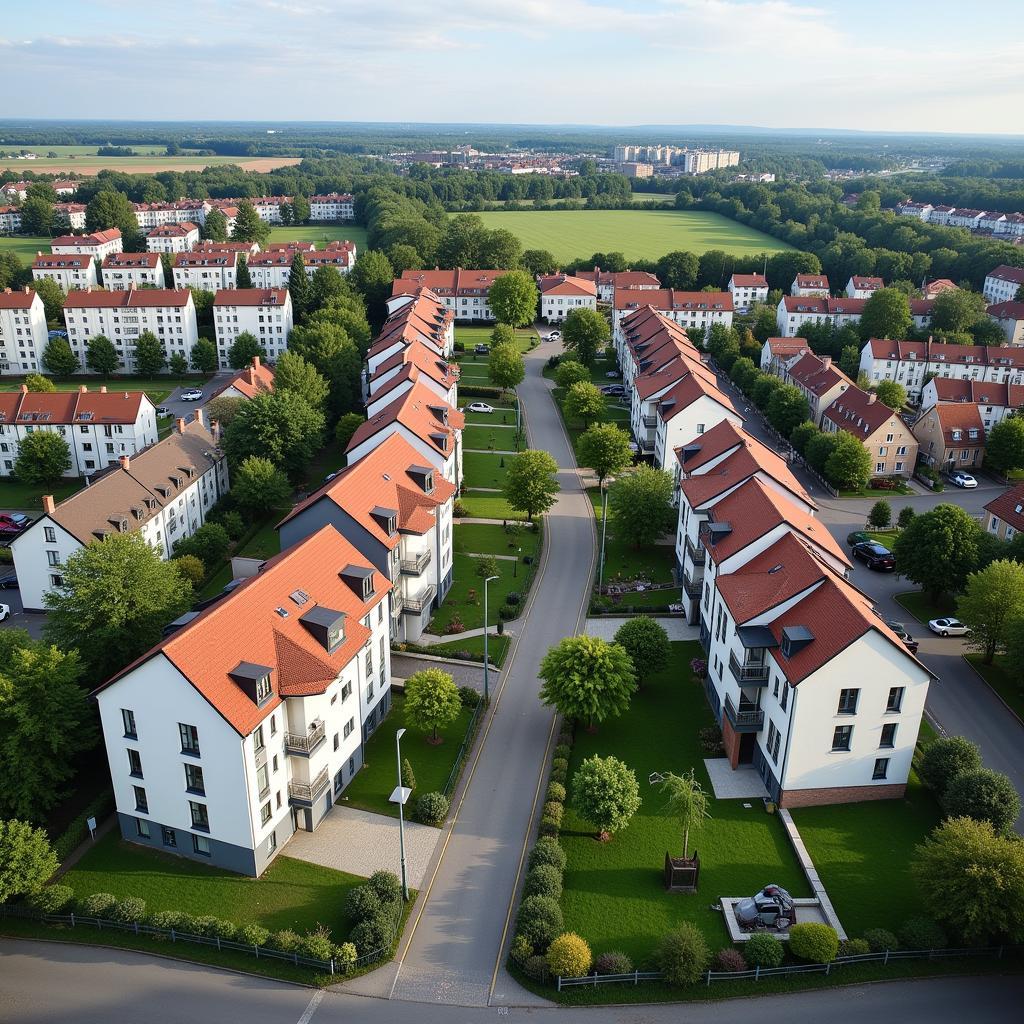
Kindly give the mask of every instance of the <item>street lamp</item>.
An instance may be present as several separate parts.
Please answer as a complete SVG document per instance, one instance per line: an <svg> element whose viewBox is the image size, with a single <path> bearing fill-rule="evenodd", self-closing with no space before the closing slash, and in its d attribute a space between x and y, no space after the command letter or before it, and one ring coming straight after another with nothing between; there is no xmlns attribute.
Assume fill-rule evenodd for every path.
<svg viewBox="0 0 1024 1024"><path fill-rule="evenodd" d="M602 524L601 547L599 566L599 597L603 588L603 576L605 561L605 551L607 520L607 483L614 482L609 478L601 481L602 501Z"/></svg>
<svg viewBox="0 0 1024 1024"><path fill-rule="evenodd" d="M404 834L404 805L413 791L402 784L402 766L400 748L400 739L406 732L405 728L399 728L396 733L397 786L390 796L390 802L397 803L399 812L400 859L403 899L408 902L409 896L407 879Z"/></svg>
<svg viewBox="0 0 1024 1024"><path fill-rule="evenodd" d="M488 583L500 578L497 576L491 576L484 579L484 629L483 633L484 645L484 699L489 701L489 671L488 648Z"/></svg>
<svg viewBox="0 0 1024 1024"><path fill-rule="evenodd" d="M517 569L518 565L521 555L522 548L518 546L516 557L514 563L514 578L518 577L517 576Z"/></svg>

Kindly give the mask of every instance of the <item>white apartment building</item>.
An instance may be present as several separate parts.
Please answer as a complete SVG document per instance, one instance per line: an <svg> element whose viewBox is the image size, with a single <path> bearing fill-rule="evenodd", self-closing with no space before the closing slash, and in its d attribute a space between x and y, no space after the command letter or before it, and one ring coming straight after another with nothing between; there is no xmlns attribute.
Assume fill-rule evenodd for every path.
<svg viewBox="0 0 1024 1024"><path fill-rule="evenodd" d="M985 432L1004 419L1014 415L1024 406L1024 384L1005 383L999 384L982 381L937 377L933 377L923 386L920 409L922 415L936 405L944 403L950 404L954 403L977 406L978 417Z"/></svg>
<svg viewBox="0 0 1024 1024"><path fill-rule="evenodd" d="M898 215L913 217L918 220L927 221L933 208L932 204L926 203L917 203L909 201L897 205L895 209Z"/></svg>
<svg viewBox="0 0 1024 1024"><path fill-rule="evenodd" d="M123 251L123 243L120 230L115 228L83 235L71 235L55 237L51 242L51 252L55 254L67 254L88 255L102 262L106 255Z"/></svg>
<svg viewBox="0 0 1024 1024"><path fill-rule="evenodd" d="M388 316L367 354L367 371L371 376L381 364L415 341L420 341L440 357L449 358L454 351L454 312L445 306L437 296L427 289L421 289L415 293L394 296L386 301Z"/></svg>
<svg viewBox="0 0 1024 1024"><path fill-rule="evenodd" d="M987 309L989 319L1000 327L1006 338L1008 345L1015 346L1024 345L1024 301L1008 301L990 305Z"/></svg>
<svg viewBox="0 0 1024 1024"><path fill-rule="evenodd" d="M393 642L417 641L450 588L453 574L452 519L455 485L438 474L405 439L395 433L300 504L278 525L282 548L290 547L329 524L345 537L390 583L390 637Z"/></svg>
<svg viewBox="0 0 1024 1024"><path fill-rule="evenodd" d="M732 274L728 284L728 289L733 301L734 309L739 312L748 312L756 303L766 303L769 289L767 279L763 274Z"/></svg>
<svg viewBox="0 0 1024 1024"><path fill-rule="evenodd" d="M215 249L202 248L189 252L183 252L176 255L173 270L174 288L194 288L215 292L236 287L239 252L235 249Z"/></svg>
<svg viewBox="0 0 1024 1024"><path fill-rule="evenodd" d="M389 358L376 364L374 373L366 375L366 392L364 397L367 417L371 417L419 381L438 397L454 408L458 407L458 368L437 354L435 350L418 340L414 340Z"/></svg>
<svg viewBox="0 0 1024 1024"><path fill-rule="evenodd" d="M228 463L199 412L187 425L181 418L170 436L133 456L127 453L116 456L117 466L59 504L49 496L43 497L43 515L11 543L23 605L29 610L43 610L46 594L63 585L62 567L69 556L92 542L115 532L140 531L147 542L167 558L181 539L191 536L203 523L212 505L228 491ZM96 453L104 466L108 464L106 453Z"/></svg>
<svg viewBox="0 0 1024 1024"><path fill-rule="evenodd" d="M808 350L797 359L780 368L776 375L786 382L796 386L807 400L811 421L819 427L824 411L841 394L854 385L853 381L834 364L830 356L818 356Z"/></svg>
<svg viewBox="0 0 1024 1024"><path fill-rule="evenodd" d="M845 293L848 298L865 299L870 298L876 291L885 287L883 279L879 277L861 276L853 275L849 280L846 286Z"/></svg>
<svg viewBox="0 0 1024 1024"><path fill-rule="evenodd" d="M580 277L574 277L563 274L538 277L538 286L540 293L540 316L547 323L561 322L573 309L588 309L597 311L597 288L593 282Z"/></svg>
<svg viewBox="0 0 1024 1024"><path fill-rule="evenodd" d="M354 198L351 194L343 193L329 193L327 194L311 196L309 200L310 206L310 221L327 222L335 222L355 219Z"/></svg>
<svg viewBox="0 0 1024 1024"><path fill-rule="evenodd" d="M716 378L704 366L694 369L657 398L653 460L656 469L671 470L675 461L675 449L692 437L697 437L723 420L730 420L738 426L742 425L742 417L733 405L731 399L718 388Z"/></svg>
<svg viewBox="0 0 1024 1024"><path fill-rule="evenodd" d="M91 393L84 384L78 391L33 393L23 384L19 391L0 393L0 476L12 477L21 441L34 432L57 432L67 443L72 465L62 474L68 478L88 476L116 463L122 455L133 456L143 449L156 443L158 438L155 408L145 392L109 391L105 385Z"/></svg>
<svg viewBox="0 0 1024 1024"><path fill-rule="evenodd" d="M297 829L313 831L364 763L364 745L390 708L390 647L388 641L388 583L354 547L332 527L326 527L265 564L264 569L186 623L96 692L122 836L125 840L251 876L260 876Z"/></svg>
<svg viewBox="0 0 1024 1024"><path fill-rule="evenodd" d="M54 211L57 216L66 218L68 226L72 231L84 231L86 226L86 215L87 209L85 204L69 202L54 203Z"/></svg>
<svg viewBox="0 0 1024 1024"><path fill-rule="evenodd" d="M0 233L12 233L20 230L21 224L21 212L20 207L9 205L0 205Z"/></svg>
<svg viewBox="0 0 1024 1024"><path fill-rule="evenodd" d="M86 361L89 340L98 335L104 335L113 343L121 361L119 372L135 373L134 345L139 335L148 330L162 343L167 359L178 352L187 359L198 338L198 332L195 307L191 293L186 289L133 289L126 291L103 291L87 290L70 292L64 304L64 317L70 345L81 364L82 372L89 372Z"/></svg>
<svg viewBox="0 0 1024 1024"><path fill-rule="evenodd" d="M290 205L293 197L285 196L267 196L255 198L249 200L260 219L270 224L280 224L284 222L281 210L282 205Z"/></svg>
<svg viewBox="0 0 1024 1024"><path fill-rule="evenodd" d="M354 265L357 258L357 247L355 243L348 240L336 240L328 243L324 250L316 250L304 255L307 275L312 279L317 269L323 266L332 266L342 274L348 274Z"/></svg>
<svg viewBox="0 0 1024 1024"><path fill-rule="evenodd" d="M487 299L491 283L508 271L502 270L465 270L457 268L453 270L406 270L393 284L392 297L415 294L424 288L429 289L444 306L453 311L456 321L466 322L481 321L493 322L495 317Z"/></svg>
<svg viewBox="0 0 1024 1024"><path fill-rule="evenodd" d="M185 199L176 202L160 203L134 203L133 206L139 228L143 231L163 225L188 222L201 226L205 224L206 214L211 207L209 200Z"/></svg>
<svg viewBox="0 0 1024 1024"><path fill-rule="evenodd" d="M593 282L597 289L598 302L609 303L613 302L616 289L653 290L661 290L661 283L653 273L638 271L610 272L595 266L592 271L576 271L574 276Z"/></svg>
<svg viewBox="0 0 1024 1024"><path fill-rule="evenodd" d="M830 286L827 276L819 274L797 274L790 288L790 296L807 297L811 296L826 297L830 296Z"/></svg>
<svg viewBox="0 0 1024 1024"><path fill-rule="evenodd" d="M118 253L107 256L102 263L102 279L103 287L111 291L138 289L145 287L161 289L165 288L165 277L163 264L159 252L152 251L145 253Z"/></svg>
<svg viewBox="0 0 1024 1024"><path fill-rule="evenodd" d="M81 289L98 286L99 282L94 258L88 255L54 254L38 253L32 264L32 275L34 280L48 279L56 282L65 293L75 289Z"/></svg>
<svg viewBox="0 0 1024 1024"><path fill-rule="evenodd" d="M247 332L255 336L265 350L268 360L274 362L287 348L287 342L293 326L293 313L290 295L286 289L239 289L217 291L213 305L213 316L220 369L230 369L229 355L231 346L240 334Z"/></svg>
<svg viewBox="0 0 1024 1024"><path fill-rule="evenodd" d="M641 308L649 306L675 322L684 328L705 330L705 336L716 323L731 328L733 320L733 302L730 292L686 292L670 289L646 290L616 289L613 302L612 328L614 333L622 319Z"/></svg>
<svg viewBox="0 0 1024 1024"><path fill-rule="evenodd" d="M152 253L182 253L191 251L198 243L200 239L199 227L193 223L188 221L179 223L168 223L153 228L147 232L146 238L147 250Z"/></svg>
<svg viewBox="0 0 1024 1024"><path fill-rule="evenodd" d="M248 266L253 288L270 289L287 289L290 280L291 268L295 255L301 252L305 261L309 252L302 248L290 246L281 246L267 249L248 258ZM307 267L307 277L311 276Z"/></svg>
<svg viewBox="0 0 1024 1024"><path fill-rule="evenodd" d="M22 291L3 290L0 294L0 374L14 375L41 371L42 367L42 356L48 340L48 334L44 304L36 292L26 287Z"/></svg>
<svg viewBox="0 0 1024 1024"><path fill-rule="evenodd" d="M1006 265L1000 265L986 275L983 288L983 295L987 303L992 304L1015 300L1018 289L1024 284L1024 267L1014 267Z"/></svg>
<svg viewBox="0 0 1024 1024"><path fill-rule="evenodd" d="M769 338L763 343L760 361L760 370L780 377L785 369L809 350L807 343L803 338Z"/></svg>

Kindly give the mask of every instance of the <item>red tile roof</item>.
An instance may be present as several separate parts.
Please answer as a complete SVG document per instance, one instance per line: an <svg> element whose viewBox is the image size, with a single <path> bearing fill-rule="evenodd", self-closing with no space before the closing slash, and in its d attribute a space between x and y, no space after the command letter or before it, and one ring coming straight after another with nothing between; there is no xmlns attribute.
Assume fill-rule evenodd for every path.
<svg viewBox="0 0 1024 1024"><path fill-rule="evenodd" d="M420 287L427 287L439 295L452 295L483 296L487 294L491 284L499 277L508 272L502 269L478 270L467 270L457 268L453 270L406 270L399 279L394 280L392 295L415 293Z"/></svg>
<svg viewBox="0 0 1024 1024"><path fill-rule="evenodd" d="M923 416L933 413L937 416L944 442L947 447L980 448L985 446L986 433L977 404L953 403L939 403ZM953 435L958 430L961 436L956 440ZM975 436L971 438L970 431L976 431Z"/></svg>
<svg viewBox="0 0 1024 1024"><path fill-rule="evenodd" d="M1007 265L999 265L988 273L987 277L1019 285L1024 283L1024 267L1015 267Z"/></svg>
<svg viewBox="0 0 1024 1024"><path fill-rule="evenodd" d="M416 382L411 389L401 395L357 429L346 448L347 453L396 422L402 425L447 459L455 450L455 431L463 429L465 422L464 414L441 399L420 382ZM440 443L441 437L445 438L445 446Z"/></svg>
<svg viewBox="0 0 1024 1024"><path fill-rule="evenodd" d="M662 311L731 312L734 308L731 294L727 291L713 292L689 292L670 289L645 290L615 288L613 305L616 310L628 310L646 306Z"/></svg>
<svg viewBox="0 0 1024 1024"><path fill-rule="evenodd" d="M174 267L235 267L240 253L236 250L196 249L192 251L174 254Z"/></svg>
<svg viewBox="0 0 1024 1024"><path fill-rule="evenodd" d="M717 381L710 382L701 374L689 371L663 395L658 400L658 413L664 422L668 422L701 397L708 397L732 412L737 412L730 398L718 388Z"/></svg>
<svg viewBox="0 0 1024 1024"><path fill-rule="evenodd" d="M89 254L50 254L40 253L33 259L32 268L40 270L71 269L86 269L92 261L93 257Z"/></svg>
<svg viewBox="0 0 1024 1024"><path fill-rule="evenodd" d="M70 290L64 304L64 308L96 308L178 306L186 306L193 300L188 289L132 289L123 291L81 290Z"/></svg>
<svg viewBox="0 0 1024 1024"><path fill-rule="evenodd" d="M160 264L160 254L155 252L136 253L132 252L121 252L119 253L111 253L104 257L102 264L102 268L121 269L131 268L154 269Z"/></svg>
<svg viewBox="0 0 1024 1024"><path fill-rule="evenodd" d="M372 388L373 382L389 371L404 365L416 368L446 389L451 388L458 380L458 364L450 364L427 345L417 338L400 351L391 356L378 365L369 379L374 397L378 396L383 392Z"/></svg>
<svg viewBox="0 0 1024 1024"><path fill-rule="evenodd" d="M934 386L938 400L942 402L972 402L976 404L1018 409L1024 406L1024 385L966 380L954 378L935 377L928 383Z"/></svg>
<svg viewBox="0 0 1024 1024"><path fill-rule="evenodd" d="M758 288L767 288L767 280L765 276L760 274L733 274L731 280L735 287Z"/></svg>
<svg viewBox="0 0 1024 1024"><path fill-rule="evenodd" d="M584 271L578 270L573 273L577 277L592 281L597 285L611 285L617 289L637 289L660 288L660 281L654 274L647 272L634 271L616 272L603 271L597 267L592 271Z"/></svg>
<svg viewBox="0 0 1024 1024"><path fill-rule="evenodd" d="M820 398L839 385L853 386L854 382L833 363L830 357L820 357L811 352L807 352L795 363L788 367L786 374L789 379L818 398Z"/></svg>
<svg viewBox="0 0 1024 1024"><path fill-rule="evenodd" d="M1018 321L1024 320L1024 302L1019 301L1009 300L988 306L987 311L989 316L999 319L1008 319Z"/></svg>
<svg viewBox="0 0 1024 1024"><path fill-rule="evenodd" d="M884 281L881 277L861 276L853 275L851 279L855 289L860 290L873 289L875 290L884 288Z"/></svg>
<svg viewBox="0 0 1024 1024"><path fill-rule="evenodd" d="M51 239L51 247L58 246L88 246L104 244L122 238L120 230L116 228L112 228L87 234L60 236Z"/></svg>
<svg viewBox="0 0 1024 1024"><path fill-rule="evenodd" d="M1020 483L999 495L983 507L997 518L1013 528L1017 532L1024 532L1024 483Z"/></svg>
<svg viewBox="0 0 1024 1024"><path fill-rule="evenodd" d="M538 277L538 287L541 295L563 295L596 297L597 291L596 286L593 282L579 276L571 277L563 274Z"/></svg>
<svg viewBox="0 0 1024 1024"><path fill-rule="evenodd" d="M851 385L829 405L823 413L823 417L862 441L870 436L891 420L898 419L896 412L877 399L876 394L866 392L855 385Z"/></svg>
<svg viewBox="0 0 1024 1024"><path fill-rule="evenodd" d="M22 290L15 291L9 288L4 289L0 294L0 309L11 309L26 310L30 308L35 300L37 292L27 287Z"/></svg>
<svg viewBox="0 0 1024 1024"><path fill-rule="evenodd" d="M245 397L251 399L261 392L273 390L273 386L275 375L273 369L263 364L259 356L254 356L251 365L235 373L227 382L212 393L211 398L216 397L225 391L232 388L238 391Z"/></svg>
<svg viewBox="0 0 1024 1024"><path fill-rule="evenodd" d="M816 288L828 290L830 286L828 278L824 275L802 274L797 274L795 280L796 287L807 288Z"/></svg>
<svg viewBox="0 0 1024 1024"><path fill-rule="evenodd" d="M108 391L105 385L102 390L88 391L84 385L78 391L50 392L29 392L23 384L19 390L0 393L0 423L12 424L19 423L73 424L80 423L109 424L135 424L144 401L148 402L146 394L140 391Z"/></svg>
<svg viewBox="0 0 1024 1024"><path fill-rule="evenodd" d="M147 237L168 237L172 238L179 237L183 237L193 232L198 232L198 225L187 221L185 222L169 223L157 226L151 229L147 233Z"/></svg>
<svg viewBox="0 0 1024 1024"><path fill-rule="evenodd" d="M790 356L799 355L810 350L806 339L799 337L771 337L765 340L772 354L783 358Z"/></svg>
<svg viewBox="0 0 1024 1024"><path fill-rule="evenodd" d="M227 307L238 306L267 306L284 307L290 303L288 290L281 288L270 288L266 289L252 288L250 289L222 289L217 291L213 303L214 307L221 306Z"/></svg>

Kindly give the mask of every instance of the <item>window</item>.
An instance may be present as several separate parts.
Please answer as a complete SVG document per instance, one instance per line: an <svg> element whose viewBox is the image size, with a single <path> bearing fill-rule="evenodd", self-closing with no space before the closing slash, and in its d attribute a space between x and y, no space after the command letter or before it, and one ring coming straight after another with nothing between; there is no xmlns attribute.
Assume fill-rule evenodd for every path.
<svg viewBox="0 0 1024 1024"><path fill-rule="evenodd" d="M63 587L63 579L62 575L58 574L50 574L50 582L52 587Z"/></svg>
<svg viewBox="0 0 1024 1024"><path fill-rule="evenodd" d="M368 685L366 689L365 701L368 705L372 701L374 694L374 687L372 679Z"/></svg>
<svg viewBox="0 0 1024 1024"><path fill-rule="evenodd" d="M200 756L200 748L198 738L198 732L196 726L179 723L179 731L182 753L189 754L195 756Z"/></svg>
<svg viewBox="0 0 1024 1024"><path fill-rule="evenodd" d="M260 811L261 823L263 826L270 820L272 812L270 803L269 801L262 806Z"/></svg>
<svg viewBox="0 0 1024 1024"><path fill-rule="evenodd" d="M192 838L194 853L204 856L211 856L211 850L210 841L207 837L193 834Z"/></svg>
<svg viewBox="0 0 1024 1024"><path fill-rule="evenodd" d="M856 714L859 695L859 689L841 689L837 714Z"/></svg>
<svg viewBox="0 0 1024 1024"><path fill-rule="evenodd" d="M890 759L886 758L879 758L875 760L873 769L872 780L883 780L887 778L888 767Z"/></svg>
<svg viewBox="0 0 1024 1024"><path fill-rule="evenodd" d="M767 750L773 761L777 763L777 749L773 754L773 745L775 745L779 735L773 721L769 721L769 726L767 740Z"/></svg>
<svg viewBox="0 0 1024 1024"><path fill-rule="evenodd" d="M128 748L127 752L130 770L130 774L135 777L142 778L143 774L141 759L138 749Z"/></svg>
<svg viewBox="0 0 1024 1024"><path fill-rule="evenodd" d="M883 725L881 733L880 747L887 748L891 748L895 746L895 739L897 728L897 723L888 723Z"/></svg>
<svg viewBox="0 0 1024 1024"><path fill-rule="evenodd" d="M891 687L887 699L886 712L900 712L904 693L904 687Z"/></svg>
<svg viewBox="0 0 1024 1024"><path fill-rule="evenodd" d="M275 774L278 770L278 755L274 754L272 758L272 769Z"/></svg>
<svg viewBox="0 0 1024 1024"><path fill-rule="evenodd" d="M137 733L135 719L133 711L126 709L121 710L124 729L124 735L133 739L137 738Z"/></svg>
<svg viewBox="0 0 1024 1024"><path fill-rule="evenodd" d="M60 561L59 552L55 550L46 550L48 565L52 567L56 567L60 565Z"/></svg>
<svg viewBox="0 0 1024 1024"><path fill-rule="evenodd" d="M788 706L788 701L789 687L788 683L783 683L781 699L781 708L785 711Z"/></svg>
<svg viewBox="0 0 1024 1024"><path fill-rule="evenodd" d="M55 528L47 526L48 527L44 527L44 539L46 543L56 543Z"/></svg>
<svg viewBox="0 0 1024 1024"><path fill-rule="evenodd" d="M339 734L335 733L333 737L333 750L338 751L340 744Z"/></svg>
<svg viewBox="0 0 1024 1024"><path fill-rule="evenodd" d="M277 730L276 715L272 715L270 721L270 730L271 736L276 735Z"/></svg>
<svg viewBox="0 0 1024 1024"><path fill-rule="evenodd" d="M269 791L269 770L267 765L264 764L257 769L257 778L258 792L261 799L266 796Z"/></svg>
<svg viewBox="0 0 1024 1024"><path fill-rule="evenodd" d="M343 730L343 734L346 739L353 731L354 729L354 718L350 718L345 724Z"/></svg>
<svg viewBox="0 0 1024 1024"><path fill-rule="evenodd" d="M264 747L264 743L263 730L262 726L258 726L254 732L253 736L254 738L254 750L257 752L261 751Z"/></svg>
<svg viewBox="0 0 1024 1024"><path fill-rule="evenodd" d="M267 701L272 695L272 691L269 674L257 680L256 689L256 700L257 704L261 705Z"/></svg>
<svg viewBox="0 0 1024 1024"><path fill-rule="evenodd" d="M135 809L143 813L148 813L148 803L146 791L143 787L133 786L135 801Z"/></svg>
<svg viewBox="0 0 1024 1024"><path fill-rule="evenodd" d="M191 819L193 828L201 829L205 831L209 831L209 823L207 805L193 801L189 801Z"/></svg>
<svg viewBox="0 0 1024 1024"><path fill-rule="evenodd" d="M268 839L268 853L272 853L276 850L277 846L276 831L272 831Z"/></svg>
<svg viewBox="0 0 1024 1024"><path fill-rule="evenodd" d="M140 818L135 819L136 824L137 836L148 839L150 838L150 825L148 821Z"/></svg>
<svg viewBox="0 0 1024 1024"><path fill-rule="evenodd" d="M852 726L836 726L834 732L832 746L832 751L849 751L852 737Z"/></svg>
<svg viewBox="0 0 1024 1024"><path fill-rule="evenodd" d="M342 688L341 693L341 697L343 702L351 696L352 692L352 683L347 681Z"/></svg>
<svg viewBox="0 0 1024 1024"><path fill-rule="evenodd" d="M200 766L187 763L184 765L187 790L198 795L205 795L205 790L203 770Z"/></svg>

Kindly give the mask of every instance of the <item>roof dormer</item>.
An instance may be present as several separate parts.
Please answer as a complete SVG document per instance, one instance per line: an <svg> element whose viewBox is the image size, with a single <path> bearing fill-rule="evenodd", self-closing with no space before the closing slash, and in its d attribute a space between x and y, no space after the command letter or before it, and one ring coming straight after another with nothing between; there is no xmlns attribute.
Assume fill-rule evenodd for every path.
<svg viewBox="0 0 1024 1024"><path fill-rule="evenodd" d="M339 575L342 580L348 584L358 598L362 601L368 601L374 594L373 569L366 567L349 564L340 571Z"/></svg>
<svg viewBox="0 0 1024 1024"><path fill-rule="evenodd" d="M370 512L371 516L378 525L389 537L394 536L397 532L397 510L379 506L375 506Z"/></svg>
<svg viewBox="0 0 1024 1024"><path fill-rule="evenodd" d="M787 658L791 658L814 640L814 635L807 627L798 625L782 627L781 653Z"/></svg>
<svg viewBox="0 0 1024 1024"><path fill-rule="evenodd" d="M262 706L267 703L273 695L271 680L273 668L243 661L228 673L255 705Z"/></svg>
<svg viewBox="0 0 1024 1024"><path fill-rule="evenodd" d="M434 471L432 467L428 467L416 465L410 465L407 470L408 475L411 477L424 493L431 494L434 489Z"/></svg>
<svg viewBox="0 0 1024 1024"><path fill-rule="evenodd" d="M324 648L328 654L333 653L345 640L344 624L346 617L346 613L318 605L305 612L300 616L299 621L303 626Z"/></svg>

